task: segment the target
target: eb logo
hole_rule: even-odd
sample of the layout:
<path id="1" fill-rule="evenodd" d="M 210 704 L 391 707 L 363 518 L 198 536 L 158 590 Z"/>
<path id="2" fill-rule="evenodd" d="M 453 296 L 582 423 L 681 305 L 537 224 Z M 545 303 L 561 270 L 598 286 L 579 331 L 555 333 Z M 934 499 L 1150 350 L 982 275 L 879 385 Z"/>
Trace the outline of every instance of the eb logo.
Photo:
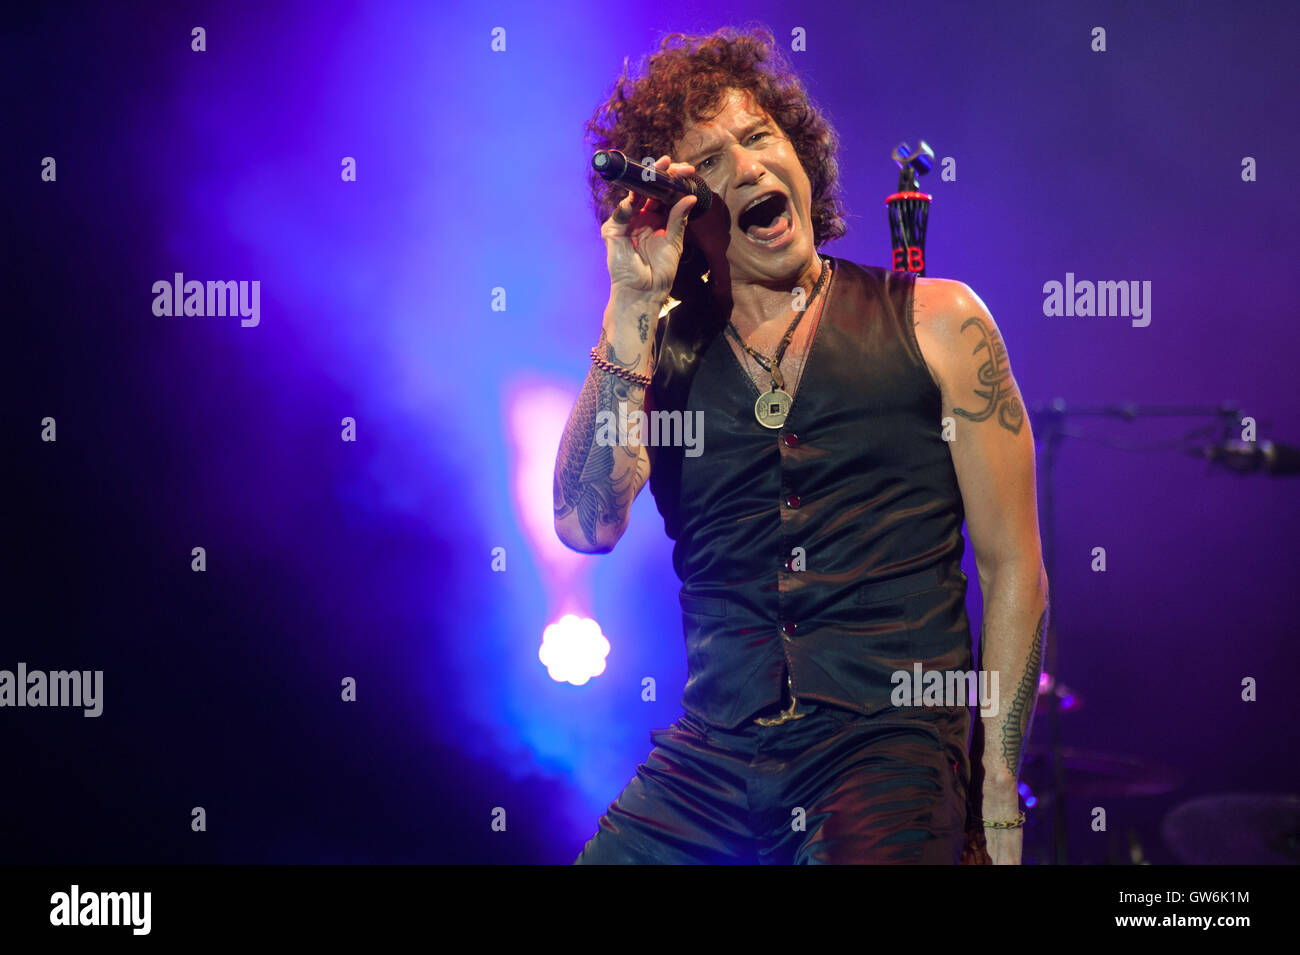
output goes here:
<path id="1" fill-rule="evenodd" d="M 919 272 L 924 270 L 924 249 L 908 245 L 906 248 L 893 248 L 893 269 L 899 271 Z"/>

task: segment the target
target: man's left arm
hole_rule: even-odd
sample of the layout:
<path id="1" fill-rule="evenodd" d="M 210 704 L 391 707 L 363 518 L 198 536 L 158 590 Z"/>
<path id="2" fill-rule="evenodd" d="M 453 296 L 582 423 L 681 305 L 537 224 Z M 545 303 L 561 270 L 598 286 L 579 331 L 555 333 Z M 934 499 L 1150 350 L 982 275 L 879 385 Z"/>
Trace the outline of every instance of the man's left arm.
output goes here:
<path id="1" fill-rule="evenodd" d="M 977 563 L 984 613 L 980 644 L 980 670 L 998 674 L 996 714 L 982 717 L 983 751 L 971 783 L 981 779 L 982 817 L 988 820 L 1014 820 L 1019 812 L 1017 783 L 1036 700 L 1047 621 L 1048 583 L 1042 561 L 1037 509 L 1033 435 L 997 324 L 979 297 L 961 281 L 917 279 L 912 316 L 922 353 L 942 396 L 943 417 L 949 421 L 950 448 L 966 514 L 967 529 Z M 1020 864 L 1022 830 L 987 828 L 984 834 L 994 864 Z"/>

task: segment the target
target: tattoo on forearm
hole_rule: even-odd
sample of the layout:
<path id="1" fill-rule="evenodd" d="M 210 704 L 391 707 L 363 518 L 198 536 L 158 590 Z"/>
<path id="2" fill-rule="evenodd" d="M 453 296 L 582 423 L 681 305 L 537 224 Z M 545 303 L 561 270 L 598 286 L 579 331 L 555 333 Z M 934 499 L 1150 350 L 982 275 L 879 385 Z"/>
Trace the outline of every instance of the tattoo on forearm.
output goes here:
<path id="1" fill-rule="evenodd" d="M 598 542 L 600 527 L 617 524 L 631 502 L 634 490 L 645 480 L 644 466 L 634 445 L 605 446 L 595 442 L 597 413 L 605 409 L 617 415 L 620 401 L 627 404 L 629 412 L 640 408 L 644 399 L 644 387 L 603 371 L 593 365 L 577 401 L 561 441 L 554 477 L 554 509 L 556 520 L 577 512 L 579 524 L 588 543 L 594 545 Z M 608 361 L 629 369 L 635 368 L 637 361 L 629 363 L 619 359 L 603 331 L 598 345 Z"/>
<path id="2" fill-rule="evenodd" d="M 1045 608 L 1038 622 L 1030 650 L 1025 672 L 1020 682 L 1002 725 L 1001 740 L 1003 760 L 1008 772 L 1018 778 L 1023 745 L 1027 736 L 1037 696 L 1037 689 L 1040 677 L 1043 642 L 1043 630 L 1047 612 Z"/>
<path id="3" fill-rule="evenodd" d="M 984 388 L 975 388 L 975 395 L 985 400 L 985 407 L 977 412 L 954 408 L 954 413 L 976 422 L 987 420 L 996 413 L 1000 425 L 1015 434 L 1020 432 L 1024 419 L 1024 410 L 1012 381 L 1004 344 L 999 334 L 980 317 L 974 316 L 967 319 L 961 326 L 962 333 L 970 326 L 975 326 L 979 339 L 971 354 L 978 355 L 982 349 L 987 354 L 978 371 L 979 384 Z"/>
<path id="4" fill-rule="evenodd" d="M 647 313 L 642 313 L 638 319 L 638 330 L 641 342 L 646 343 L 649 331 L 649 322 Z"/>

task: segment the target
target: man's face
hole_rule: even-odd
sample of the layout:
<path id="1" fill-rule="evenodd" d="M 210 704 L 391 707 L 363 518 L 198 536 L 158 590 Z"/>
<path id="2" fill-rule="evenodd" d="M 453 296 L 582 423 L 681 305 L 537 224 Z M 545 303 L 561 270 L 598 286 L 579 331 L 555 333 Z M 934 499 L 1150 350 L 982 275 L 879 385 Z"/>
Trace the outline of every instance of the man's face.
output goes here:
<path id="1" fill-rule="evenodd" d="M 776 123 L 755 103 L 751 94 L 730 89 L 720 114 L 712 121 L 688 125 L 674 149 L 672 160 L 691 164 L 725 206 L 731 222 L 725 251 L 733 280 L 782 282 L 801 272 L 816 254 L 811 219 L 811 183 L 788 138 Z M 774 194 L 772 198 L 746 212 L 755 199 Z"/>

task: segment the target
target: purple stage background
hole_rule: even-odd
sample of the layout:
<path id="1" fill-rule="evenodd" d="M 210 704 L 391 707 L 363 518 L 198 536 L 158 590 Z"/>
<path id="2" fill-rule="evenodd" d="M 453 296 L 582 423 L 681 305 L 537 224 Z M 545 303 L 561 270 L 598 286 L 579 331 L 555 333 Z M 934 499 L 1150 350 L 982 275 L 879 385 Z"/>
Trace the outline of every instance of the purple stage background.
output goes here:
<path id="1" fill-rule="evenodd" d="M 953 182 L 930 174 L 929 275 L 966 281 L 998 319 L 1026 403 L 1235 405 L 1258 421 L 1259 438 L 1300 443 L 1294 265 L 1300 255 L 1294 43 L 1300 12 L 1285 3 L 927 3 L 903 17 L 897 4 L 712 3 L 680 17 L 655 4 L 539 3 L 379 3 L 54 5 L 11 18 L 5 34 L 7 413 L 11 558 L 0 668 L 103 670 L 103 715 L 89 720 L 73 709 L 0 708 L 7 777 L 0 796 L 0 862 L 570 862 L 650 748 L 648 731 L 676 720 L 686 665 L 669 542 L 647 489 L 616 552 L 591 558 L 564 551 L 550 528 L 553 457 L 609 292 L 603 247 L 586 191 L 583 126 L 630 56 L 634 63 L 666 34 L 764 23 L 837 128 L 849 234 L 822 251 L 871 266 L 890 264 L 884 199 L 898 180 L 889 149 L 921 137 L 956 164 Z M 1063 718 L 1066 744 L 1172 767 L 1183 781 L 1168 794 L 1070 802 L 1072 860 L 1104 862 L 1132 831 L 1154 861 L 1176 861 L 1159 838 L 1160 819 L 1181 801 L 1217 792 L 1296 792 L 1284 686 L 1297 664 L 1295 599 L 1300 479 L 1223 474 L 1180 449 L 1218 437 L 1213 419 L 1074 420 L 1057 462 L 1057 562 L 1051 584 L 1063 679 L 1085 702 Z M 612 644 L 606 672 L 580 687 L 552 680 L 537 658 L 543 627 L 568 610 L 594 616 Z M 154 315 L 152 284 L 174 277 L 260 282 L 260 321 Z M 1076 279 L 1150 281 L 1152 320 L 1044 316 L 1044 284 Z M 967 557 L 974 632 L 981 612 L 973 558 Z M 1106 806 L 1110 832 L 1089 831 L 1092 805 Z M 1240 700 L 1245 677 L 1258 679 L 1258 702 Z M 1107 572 L 1090 571 L 1094 547 L 1106 548 Z M 794 29 L 806 31 L 807 52 L 788 52 Z M 192 548 L 206 548 L 206 572 L 191 571 Z M 1257 160 L 1258 181 L 1242 181 L 1243 158 Z M 193 807 L 206 810 L 207 831 L 191 831 Z M 356 182 L 341 179 L 344 156 L 356 159 Z M 642 701 L 643 678 L 656 679 L 657 701 Z M 1091 50 L 1094 27 L 1106 29 L 1106 52 Z M 193 27 L 206 30 L 206 51 L 191 50 Z M 57 442 L 40 440 L 46 417 L 56 420 Z M 344 679 L 356 679 L 356 702 L 340 699 Z"/>

